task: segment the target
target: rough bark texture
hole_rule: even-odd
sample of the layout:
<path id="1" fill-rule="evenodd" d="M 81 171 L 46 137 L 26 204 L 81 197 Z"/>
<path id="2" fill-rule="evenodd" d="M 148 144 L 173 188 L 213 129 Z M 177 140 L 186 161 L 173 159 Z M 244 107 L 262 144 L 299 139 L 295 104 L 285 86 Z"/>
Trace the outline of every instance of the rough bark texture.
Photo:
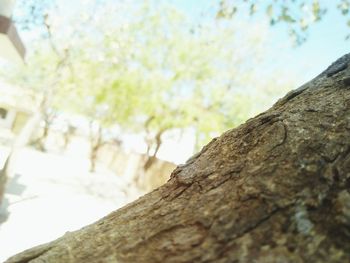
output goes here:
<path id="1" fill-rule="evenodd" d="M 333 64 L 322 74 L 298 89 L 289 93 L 275 104 L 272 108 L 212 141 L 184 165 L 176 168 L 165 185 L 95 223 L 76 232 L 68 233 L 58 240 L 32 249 L 10 258 L 7 262 L 17 263 L 32 262 L 151 262 L 341 262 L 350 262 L 350 53 Z"/>

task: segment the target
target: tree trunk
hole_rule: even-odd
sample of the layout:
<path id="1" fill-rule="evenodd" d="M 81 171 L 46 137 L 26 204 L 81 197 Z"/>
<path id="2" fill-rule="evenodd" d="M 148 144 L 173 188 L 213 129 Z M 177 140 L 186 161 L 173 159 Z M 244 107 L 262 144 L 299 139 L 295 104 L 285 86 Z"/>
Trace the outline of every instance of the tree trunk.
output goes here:
<path id="1" fill-rule="evenodd" d="M 314 80 L 289 93 L 268 110 L 235 129 L 228 131 L 211 142 L 185 164 L 176 168 L 166 184 L 132 203 L 112 213 L 99 221 L 80 230 L 65 235 L 56 241 L 31 249 L 11 258 L 6 262 L 83 262 L 221 262 L 350 262 L 350 61 L 350 53 L 340 59 Z"/>
<path id="2" fill-rule="evenodd" d="M 156 155 L 157 156 L 159 150 L 162 143 L 162 141 L 161 137 L 165 131 L 165 128 L 164 130 L 160 130 L 156 135 L 154 139 L 155 148 L 153 153 L 154 154 L 150 155 L 150 150 L 148 150 L 147 149 L 146 160 L 144 164 L 143 167 L 144 172 L 148 171 L 153 165 L 156 161 L 157 159 Z M 150 147 L 148 147 L 148 149 L 152 148 Z"/>
<path id="3" fill-rule="evenodd" d="M 46 152 L 46 149 L 45 144 L 47 139 L 49 135 L 51 125 L 53 121 L 56 116 L 54 112 L 50 112 L 50 110 L 46 109 L 45 108 L 43 115 L 44 124 L 43 131 L 40 137 L 36 140 L 36 144 L 38 145 L 38 149 L 41 151 Z"/>
<path id="4" fill-rule="evenodd" d="M 92 125 L 92 123 L 90 123 L 90 153 L 89 157 L 90 161 L 90 172 L 94 172 L 96 171 L 96 167 L 98 154 L 99 149 L 101 148 L 103 144 L 102 137 L 102 127 L 100 126 L 98 126 L 96 133 L 94 133 Z"/>
<path id="5" fill-rule="evenodd" d="M 67 150 L 68 146 L 69 145 L 71 141 L 73 136 L 74 136 L 76 131 L 76 127 L 69 124 L 67 125 L 67 129 L 63 134 L 63 138 L 64 142 L 63 147 L 64 150 Z"/>

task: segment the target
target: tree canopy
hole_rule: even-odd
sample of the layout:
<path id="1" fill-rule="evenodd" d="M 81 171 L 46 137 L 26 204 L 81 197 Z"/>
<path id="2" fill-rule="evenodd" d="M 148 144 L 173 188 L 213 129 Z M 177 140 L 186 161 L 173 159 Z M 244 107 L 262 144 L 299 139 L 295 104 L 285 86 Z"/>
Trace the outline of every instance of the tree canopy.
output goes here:
<path id="1" fill-rule="evenodd" d="M 115 2 L 111 1 L 86 1 L 78 8 L 76 1 L 70 7 L 79 13 L 69 12 L 65 3 L 57 1 L 31 2 L 36 4 L 34 9 L 29 2 L 19 2 L 30 21 L 18 17 L 18 23 L 24 25 L 29 33 L 37 32 L 29 46 L 30 53 L 27 58 L 27 64 L 6 74 L 10 79 L 21 85 L 34 88 L 48 100 L 47 107 L 60 111 L 69 111 L 81 114 L 105 127 L 118 125 L 125 131 L 145 132 L 150 142 L 168 130 L 194 128 L 197 134 L 198 147 L 219 133 L 240 123 L 260 109 L 257 100 L 252 99 L 252 90 L 256 83 L 262 80 L 254 67 L 263 60 L 265 55 L 263 48 L 267 38 L 267 28 L 257 24 L 249 24 L 249 32 L 241 32 L 240 28 L 249 22 L 227 21 L 212 19 L 199 25 L 194 23 L 173 5 L 163 2 L 145 1 L 141 4 L 130 1 Z M 289 88 L 287 83 L 279 92 Z"/>
<path id="2" fill-rule="evenodd" d="M 250 0 L 237 1 L 229 0 L 220 0 L 217 15 L 217 19 L 232 19 L 232 17 L 243 12 L 252 16 L 259 16 L 263 15 L 267 16 L 272 26 L 278 24 L 286 24 L 288 32 L 296 44 L 301 44 L 307 40 L 309 28 L 314 24 L 322 20 L 327 14 L 331 8 L 335 7 L 344 18 L 344 23 L 350 28 L 350 0 L 344 0 L 329 1 L 323 0 L 291 0 L 293 1 L 275 0 L 264 1 Z M 350 32 L 344 36 L 346 40 L 350 39 Z"/>

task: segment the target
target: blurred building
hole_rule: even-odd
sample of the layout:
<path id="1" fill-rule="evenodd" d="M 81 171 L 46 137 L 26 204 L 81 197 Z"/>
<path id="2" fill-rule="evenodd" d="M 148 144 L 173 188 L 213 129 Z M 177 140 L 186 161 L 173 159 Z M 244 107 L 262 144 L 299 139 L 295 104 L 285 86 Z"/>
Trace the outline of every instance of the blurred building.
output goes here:
<path id="1" fill-rule="evenodd" d="M 12 144 L 16 136 L 18 136 L 23 128 L 27 122 L 33 115 L 36 109 L 31 94 L 27 93 L 30 91 L 24 91 L 23 89 L 0 82 L 0 144 L 3 145 L 8 146 Z"/>
<path id="2" fill-rule="evenodd" d="M 18 87 L 0 82 L 0 205 L 0 215 L 6 213 L 6 204 L 2 204 L 2 200 L 5 189 L 6 181 L 12 177 L 14 169 L 13 161 L 15 154 L 17 148 L 26 143 L 32 132 L 32 131 L 36 124 L 37 108 L 37 104 L 34 100 L 35 97 L 30 93 L 31 91 L 27 89 L 23 89 Z"/>
<path id="3" fill-rule="evenodd" d="M 18 34 L 16 27 L 13 22 L 11 18 L 14 5 L 16 1 L 14 0 L 0 0 L 0 57 L 7 60 L 16 62 L 20 61 L 24 58 L 25 52 L 25 48 Z"/>
<path id="4" fill-rule="evenodd" d="M 16 28 L 11 18 L 13 10 L 16 0 L 0 0 L 0 58 L 3 58 L 11 62 L 22 62 L 25 54 L 25 48 L 19 36 Z M 1 129 L 0 134 L 0 143 L 5 142 L 13 143 L 13 135 L 19 132 L 21 125 L 26 122 L 26 119 L 29 118 L 30 114 L 27 110 L 22 108 L 19 103 L 12 103 L 2 96 L 3 94 L 0 93 L 0 115 L 0 125 Z M 3 168 L 4 163 L 0 163 L 1 170 L 0 173 L 0 201 L 1 203 L 6 180 L 6 175 L 5 168 Z M 6 157 L 6 160 L 10 159 L 7 154 L 1 154 L 1 157 Z"/>

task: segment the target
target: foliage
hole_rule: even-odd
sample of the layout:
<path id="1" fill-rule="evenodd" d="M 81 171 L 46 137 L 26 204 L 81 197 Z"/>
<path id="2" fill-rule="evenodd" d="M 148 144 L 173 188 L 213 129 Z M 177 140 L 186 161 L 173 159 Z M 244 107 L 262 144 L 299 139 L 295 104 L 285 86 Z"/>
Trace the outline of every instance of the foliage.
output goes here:
<path id="1" fill-rule="evenodd" d="M 145 1 L 142 5 L 131 1 L 122 1 L 117 3 L 113 1 L 84 1 L 77 13 L 69 13 L 64 2 L 51 1 L 49 5 L 45 2 L 38 15 L 38 22 L 26 27 L 29 31 L 40 28 L 39 32 L 47 32 L 36 36 L 35 40 L 30 43 L 28 61 L 26 66 L 9 74 L 14 81 L 37 90 L 45 102 L 45 106 L 60 111 L 69 111 L 85 115 L 93 123 L 99 127 L 107 128 L 117 124 L 125 131 L 134 131 L 144 133 L 150 154 L 155 156 L 161 143 L 161 135 L 170 130 L 192 128 L 196 129 L 199 146 L 217 134 L 240 123 L 249 116 L 256 105 L 249 95 L 260 80 L 255 68 L 264 56 L 263 47 L 267 29 L 260 25 L 248 24 L 234 20 L 229 21 L 209 20 L 198 25 L 174 7 L 163 2 Z M 242 32 L 242 28 L 247 26 L 251 29 L 247 32 Z M 71 4 L 77 9 L 77 1 Z M 33 1 L 37 5 L 41 5 L 40 1 Z"/>
<path id="2" fill-rule="evenodd" d="M 217 18 L 221 19 L 224 18 L 231 18 L 243 10 L 251 16 L 258 15 L 265 15 L 269 18 L 271 26 L 280 23 L 287 25 L 289 33 L 294 40 L 296 44 L 300 44 L 306 41 L 309 27 L 313 24 L 320 21 L 326 15 L 328 10 L 332 7 L 335 6 L 339 11 L 347 20 L 347 24 L 350 28 L 350 15 L 349 17 L 350 4 L 350 0 L 342 0 L 332 1 L 331 5 L 329 1 L 319 0 L 294 0 L 290 1 L 278 0 L 261 1 L 253 0 L 236 1 L 230 0 L 221 0 L 219 3 L 219 8 L 217 14 Z M 350 37 L 350 33 L 344 37 L 348 40 Z"/>

